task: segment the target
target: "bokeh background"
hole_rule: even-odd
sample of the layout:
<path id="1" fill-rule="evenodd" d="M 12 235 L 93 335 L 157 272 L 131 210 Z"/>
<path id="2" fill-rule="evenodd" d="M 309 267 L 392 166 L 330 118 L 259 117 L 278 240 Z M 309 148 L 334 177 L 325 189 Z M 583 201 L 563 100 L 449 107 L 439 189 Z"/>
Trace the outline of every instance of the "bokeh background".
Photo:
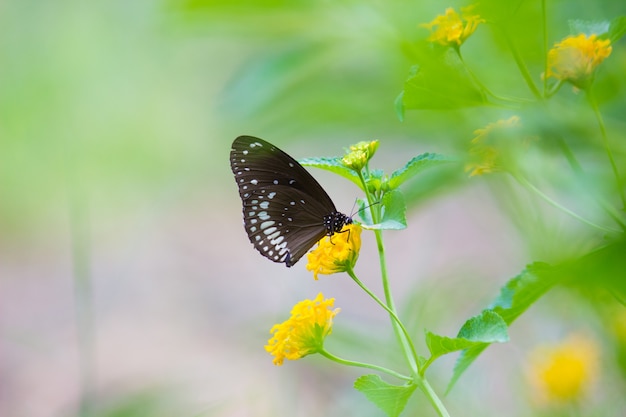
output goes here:
<path id="1" fill-rule="evenodd" d="M 377 416 L 383 414 L 351 387 L 361 370 L 342 368 L 314 356 L 276 368 L 263 348 L 273 324 L 285 320 L 293 303 L 323 292 L 342 309 L 327 347 L 339 356 L 401 368 L 403 363 L 385 314 L 343 274 L 314 281 L 302 262 L 290 269 L 267 261 L 253 250 L 242 227 L 240 202 L 227 161 L 232 139 L 249 133 L 273 142 L 297 158 L 341 155 L 346 147 L 361 140 L 380 139 L 381 145 L 372 165 L 389 173 L 422 152 L 438 152 L 462 159 L 474 130 L 515 113 L 502 107 L 409 111 L 401 123 L 393 106 L 414 61 L 411 48 L 429 34 L 419 26 L 456 3 L 405 1 L 214 1 L 208 0 L 53 2 L 27 0 L 0 3 L 0 416 Z M 459 165 L 435 169 L 406 186 L 409 229 L 385 233 L 393 290 L 402 316 L 419 341 L 424 328 L 453 337 L 465 320 L 487 306 L 505 282 L 534 260 L 557 262 L 589 251 L 601 243 L 602 235 L 540 201 L 505 177 L 468 178 Z M 579 333 L 596 342 L 600 366 L 579 407 L 603 416 L 624 416 L 625 310 L 604 292 L 558 287 L 541 300 L 510 329 L 511 343 L 490 347 L 443 400 L 452 416 L 531 416 L 542 412 L 527 383 L 528 354 L 535 346 Z M 617 205 L 595 120 L 582 95 L 565 86 L 546 111 L 531 108 L 522 117 L 541 134 L 527 164 L 537 185 L 600 224 L 612 222 L 589 198 L 588 189 L 598 190 Z M 493 91 L 532 98 L 501 38 L 484 24 L 463 47 L 464 58 Z M 625 47 L 621 41 L 600 69 L 596 92 L 621 169 L 626 156 Z M 580 1 L 547 2 L 550 45 L 567 35 L 569 19 L 604 21 L 626 13 L 626 5 L 610 0 L 592 2 Z M 539 2 L 520 2 L 519 17 L 509 28 L 538 84 L 543 67 Z M 314 172 L 341 211 L 349 212 L 360 192 L 356 187 L 325 172 Z M 590 184 L 577 183 L 549 133 L 561 133 L 594 176 Z M 366 233 L 357 272 L 361 279 L 380 294 L 374 238 Z M 435 390 L 443 395 L 456 355 L 438 360 L 429 371 Z M 405 415 L 435 415 L 423 395 L 415 393 Z"/>

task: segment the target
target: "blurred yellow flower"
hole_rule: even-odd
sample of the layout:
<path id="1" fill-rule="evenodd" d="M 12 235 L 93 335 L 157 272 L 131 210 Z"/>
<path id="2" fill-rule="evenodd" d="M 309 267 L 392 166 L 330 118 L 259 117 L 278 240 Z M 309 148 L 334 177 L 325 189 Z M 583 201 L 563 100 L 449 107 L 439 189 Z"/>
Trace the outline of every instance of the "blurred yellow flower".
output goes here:
<path id="1" fill-rule="evenodd" d="M 540 346 L 534 349 L 530 355 L 530 364 L 528 378 L 536 400 L 541 404 L 571 402 L 581 397 L 597 375 L 598 371 L 599 353 L 598 347 L 592 339 L 576 333 L 560 343 Z"/>
<path id="2" fill-rule="evenodd" d="M 362 229 L 359 225 L 353 224 L 345 225 L 340 233 L 325 237 L 320 240 L 317 247 L 307 254 L 308 262 L 306 266 L 307 270 L 313 271 L 315 280 L 318 280 L 318 274 L 322 274 L 327 275 L 346 271 L 354 266 L 358 258 L 361 245 L 361 239 L 360 237 Z"/>
<path id="3" fill-rule="evenodd" d="M 587 36 L 583 33 L 576 36 L 569 36 L 557 43 L 548 53 L 548 66 L 547 77 L 553 77 L 559 80 L 571 82 L 575 86 L 579 88 L 585 88 L 591 79 L 595 69 L 601 62 L 611 54 L 612 48 L 608 39 L 601 40 L 594 34 Z"/>
<path id="4" fill-rule="evenodd" d="M 307 355 L 319 352 L 323 348 L 324 338 L 332 332 L 332 320 L 341 310 L 337 308 L 333 310 L 334 298 L 325 299 L 320 292 L 314 300 L 304 300 L 296 304 L 291 311 L 291 317 L 283 323 L 274 325 L 270 331 L 272 335 L 265 347 L 266 351 L 274 356 L 273 363 L 278 366 L 282 365 L 285 359 L 292 360 L 297 360 Z"/>
<path id="5" fill-rule="evenodd" d="M 350 152 L 343 157 L 342 162 L 345 166 L 359 172 L 374 155 L 380 142 L 376 140 L 368 142 L 363 141 L 351 146 L 350 147 Z"/>
<path id="6" fill-rule="evenodd" d="M 513 116 L 505 120 L 499 120 L 494 123 L 489 123 L 486 127 L 474 130 L 475 137 L 470 141 L 470 160 L 465 167 L 465 172 L 470 172 L 469 177 L 480 175 L 501 171 L 503 167 L 501 163 L 501 154 L 494 144 L 500 136 L 504 135 L 504 131 L 508 129 L 515 128 L 521 126 L 519 116 Z"/>
<path id="7" fill-rule="evenodd" d="M 451 46 L 458 47 L 462 45 L 468 37 L 472 35 L 479 24 L 486 22 L 479 15 L 471 13 L 474 6 L 469 6 L 461 9 L 461 16 L 452 8 L 447 8 L 444 15 L 439 15 L 429 23 L 419 25 L 432 31 L 427 41 L 435 42 L 445 46 Z"/>

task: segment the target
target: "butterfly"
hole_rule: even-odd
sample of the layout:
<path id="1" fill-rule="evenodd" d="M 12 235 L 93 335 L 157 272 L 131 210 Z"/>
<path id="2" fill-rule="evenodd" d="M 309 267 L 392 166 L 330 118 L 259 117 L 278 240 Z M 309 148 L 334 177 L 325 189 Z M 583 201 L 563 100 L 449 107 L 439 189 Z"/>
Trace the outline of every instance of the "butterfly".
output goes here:
<path id="1" fill-rule="evenodd" d="M 322 238 L 340 232 L 344 225 L 353 223 L 351 217 L 337 211 L 331 199 L 322 187 L 305 168 L 289 155 L 267 141 L 251 136 L 239 136 L 233 142 L 230 154 L 230 162 L 242 202 L 244 227 L 251 242 L 262 255 L 274 262 L 285 263 L 287 267 L 291 267 L 316 243 Z"/>

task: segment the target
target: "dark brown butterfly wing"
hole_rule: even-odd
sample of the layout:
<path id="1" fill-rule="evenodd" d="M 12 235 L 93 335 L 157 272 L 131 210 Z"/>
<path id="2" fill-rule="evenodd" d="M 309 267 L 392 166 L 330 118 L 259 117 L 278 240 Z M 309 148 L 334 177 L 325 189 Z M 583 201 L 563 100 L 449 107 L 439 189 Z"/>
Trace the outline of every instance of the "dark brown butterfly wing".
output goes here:
<path id="1" fill-rule="evenodd" d="M 297 161 L 275 146 L 261 139 L 250 136 L 240 136 L 233 142 L 230 155 L 231 167 L 237 183 L 243 206 L 244 226 L 250 240 L 254 246 L 262 255 L 275 262 L 284 263 L 289 267 L 294 264 L 323 236 L 337 231 L 337 218 L 342 225 L 350 219 L 346 216 L 337 212 L 333 202 L 321 186 Z M 330 218 L 334 228 L 329 228 L 325 223 L 325 218 Z"/>

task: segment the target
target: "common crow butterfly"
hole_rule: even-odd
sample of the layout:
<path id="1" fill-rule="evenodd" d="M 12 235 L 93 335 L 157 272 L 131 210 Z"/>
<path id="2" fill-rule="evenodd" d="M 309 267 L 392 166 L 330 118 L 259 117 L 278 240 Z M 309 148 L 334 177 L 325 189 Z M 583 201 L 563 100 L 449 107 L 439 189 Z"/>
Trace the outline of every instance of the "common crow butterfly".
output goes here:
<path id="1" fill-rule="evenodd" d="M 318 182 L 297 161 L 275 146 L 261 139 L 250 136 L 240 136 L 233 141 L 230 157 L 231 166 L 239 191 L 243 206 L 244 227 L 252 244 L 262 255 L 274 262 L 285 263 L 287 267 L 291 267 L 317 242 L 324 236 L 340 232 L 344 225 L 353 223 L 351 217 L 337 211 L 333 202 Z"/>

